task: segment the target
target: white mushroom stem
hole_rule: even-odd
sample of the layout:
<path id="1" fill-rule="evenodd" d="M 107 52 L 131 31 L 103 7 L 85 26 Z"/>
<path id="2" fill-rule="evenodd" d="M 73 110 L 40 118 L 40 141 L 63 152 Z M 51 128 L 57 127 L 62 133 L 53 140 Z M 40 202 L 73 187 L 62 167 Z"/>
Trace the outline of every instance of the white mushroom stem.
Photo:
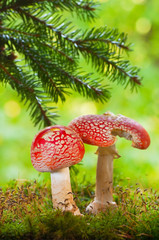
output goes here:
<path id="1" fill-rule="evenodd" d="M 96 188 L 94 201 L 89 204 L 86 209 L 87 212 L 92 212 L 90 213 L 96 214 L 101 211 L 105 211 L 107 207 L 116 206 L 116 204 L 113 200 L 113 160 L 114 158 L 118 158 L 120 157 L 114 145 L 107 147 L 99 147 L 97 151 L 98 157 L 97 167 L 96 178 Z"/>
<path id="2" fill-rule="evenodd" d="M 65 167 L 67 168 L 60 169 L 53 172 L 51 172 L 51 188 L 52 196 L 53 208 L 62 210 L 63 211 L 69 211 L 73 213 L 75 215 L 82 215 L 80 212 L 73 199 L 73 196 L 71 187 L 70 178 L 69 167 Z"/>

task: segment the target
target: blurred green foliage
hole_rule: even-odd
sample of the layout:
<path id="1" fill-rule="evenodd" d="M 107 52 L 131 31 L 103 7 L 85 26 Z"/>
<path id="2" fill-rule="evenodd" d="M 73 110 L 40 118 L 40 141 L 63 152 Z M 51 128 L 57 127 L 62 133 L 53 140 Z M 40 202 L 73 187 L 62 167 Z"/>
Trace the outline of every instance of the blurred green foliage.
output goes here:
<path id="1" fill-rule="evenodd" d="M 140 67 L 143 78 L 143 86 L 136 92 L 131 92 L 129 88 L 125 89 L 121 86 L 114 83 L 105 82 L 110 85 L 112 96 L 109 102 L 103 104 L 96 103 L 83 98 L 78 95 L 73 95 L 67 98 L 66 103 L 58 103 L 60 117 L 57 124 L 67 125 L 73 118 L 82 114 L 100 114 L 110 110 L 116 114 L 119 113 L 134 119 L 143 125 L 149 133 L 151 138 L 151 146 L 146 150 L 139 150 L 131 147 L 131 143 L 124 139 L 118 139 L 117 146 L 119 152 L 122 157 L 114 162 L 114 184 L 131 184 L 139 182 L 146 187 L 157 187 L 159 180 L 159 163 L 158 159 L 159 143 L 159 89 L 158 85 L 159 73 L 159 49 L 158 45 L 159 41 L 159 21 L 158 14 L 159 4 L 158 0 L 120 0 L 101 0 L 101 5 L 98 14 L 98 19 L 94 22 L 87 24 L 82 22 L 66 13 L 66 17 L 72 19 L 74 23 L 81 28 L 95 27 L 105 26 L 117 28 L 121 31 L 128 33 L 129 42 L 135 43 L 132 47 L 133 51 L 130 57 L 132 63 Z M 49 179 L 49 173 L 39 173 L 32 167 L 30 159 L 30 148 L 32 140 L 38 129 L 33 126 L 25 107 L 20 103 L 17 94 L 7 86 L 6 88 L 0 85 L 0 118 L 1 122 L 0 129 L 0 184 L 2 185 L 11 179 Z M 97 147 L 91 146 L 86 146 L 86 154 L 82 162 L 78 167 L 79 173 L 76 180 L 82 182 L 85 178 L 93 183 L 95 179 L 96 157 L 95 152 Z M 81 59 L 81 67 L 91 69 L 91 66 L 86 65 Z"/>

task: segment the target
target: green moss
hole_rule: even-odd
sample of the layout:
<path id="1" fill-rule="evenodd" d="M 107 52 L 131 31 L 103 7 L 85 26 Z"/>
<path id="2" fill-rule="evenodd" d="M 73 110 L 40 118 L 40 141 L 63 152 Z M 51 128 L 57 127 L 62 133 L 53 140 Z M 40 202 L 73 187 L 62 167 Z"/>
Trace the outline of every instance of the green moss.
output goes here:
<path id="1" fill-rule="evenodd" d="M 47 184 L 40 184 L 35 181 L 31 183 L 29 182 L 20 183 L 16 181 L 11 181 L 5 189 L 1 189 L 0 194 L 0 239 L 8 240 L 12 239 L 17 240 L 21 239 L 26 240 L 53 240 L 77 240 L 79 239 L 90 240 L 129 239 L 159 239 L 159 196 L 157 192 L 151 189 L 142 189 L 137 186 L 129 188 L 118 186 L 114 187 L 114 198 L 118 204 L 118 208 L 112 211 L 109 208 L 105 213 L 101 213 L 96 216 L 90 215 L 85 213 L 86 206 L 91 200 L 94 186 L 77 186 L 74 190 L 77 204 L 84 215 L 84 217 L 74 216 L 68 212 L 63 213 L 57 210 L 53 210 L 50 192 L 50 186 Z"/>

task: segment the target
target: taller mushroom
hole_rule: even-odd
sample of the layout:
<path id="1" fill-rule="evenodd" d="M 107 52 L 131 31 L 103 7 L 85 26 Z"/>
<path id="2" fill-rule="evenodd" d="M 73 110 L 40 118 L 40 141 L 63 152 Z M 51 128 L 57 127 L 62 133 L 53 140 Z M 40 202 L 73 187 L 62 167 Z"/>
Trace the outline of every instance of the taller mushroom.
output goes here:
<path id="1" fill-rule="evenodd" d="M 127 139 L 132 141 L 132 147 L 140 149 L 145 149 L 149 146 L 150 142 L 150 138 L 147 132 L 140 124 L 133 120 L 129 118 L 122 115 L 115 115 L 111 112 L 107 112 L 102 115 L 84 115 L 77 118 L 70 122 L 69 127 L 78 133 L 84 143 L 98 146 L 97 152 L 98 156 L 97 168 L 96 179 L 96 187 L 95 198 L 93 202 L 89 204 L 86 210 L 95 214 L 100 211 L 104 211 L 108 206 L 117 205 L 113 200 L 113 196 L 112 192 L 113 186 L 113 159 L 120 157 L 116 149 L 115 144 L 116 140 L 116 136 L 123 137 Z"/>

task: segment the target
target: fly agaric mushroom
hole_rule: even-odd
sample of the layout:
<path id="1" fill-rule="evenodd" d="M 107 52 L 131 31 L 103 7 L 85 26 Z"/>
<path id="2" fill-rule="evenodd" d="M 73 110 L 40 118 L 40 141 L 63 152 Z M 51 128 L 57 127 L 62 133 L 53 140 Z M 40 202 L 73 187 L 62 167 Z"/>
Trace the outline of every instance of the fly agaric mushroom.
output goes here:
<path id="1" fill-rule="evenodd" d="M 122 115 L 115 115 L 111 112 L 107 112 L 102 115 L 84 115 L 77 118 L 70 122 L 69 127 L 78 133 L 84 143 L 98 146 L 97 154 L 98 154 L 97 170 L 96 179 L 96 188 L 95 197 L 94 201 L 87 206 L 86 211 L 91 212 L 95 214 L 101 211 L 105 211 L 108 206 L 116 206 L 116 204 L 113 200 L 113 196 L 112 192 L 113 186 L 113 159 L 120 157 L 116 149 L 115 144 L 116 140 L 116 136 L 124 137 L 129 140 L 132 140 L 132 146 L 139 149 L 145 149 L 149 146 L 150 142 L 150 138 L 148 134 L 144 128 L 138 123 L 133 120 Z"/>
<path id="2" fill-rule="evenodd" d="M 74 201 L 71 186 L 70 180 L 69 167 L 80 162 L 84 155 L 85 149 L 82 141 L 78 134 L 68 127 L 57 125 L 48 127 L 40 131 L 34 138 L 31 148 L 31 161 L 33 166 L 37 171 L 44 172 L 51 172 L 51 184 L 53 207 L 57 208 L 63 211 L 69 211 L 76 215 L 81 215 L 79 210 Z"/>

